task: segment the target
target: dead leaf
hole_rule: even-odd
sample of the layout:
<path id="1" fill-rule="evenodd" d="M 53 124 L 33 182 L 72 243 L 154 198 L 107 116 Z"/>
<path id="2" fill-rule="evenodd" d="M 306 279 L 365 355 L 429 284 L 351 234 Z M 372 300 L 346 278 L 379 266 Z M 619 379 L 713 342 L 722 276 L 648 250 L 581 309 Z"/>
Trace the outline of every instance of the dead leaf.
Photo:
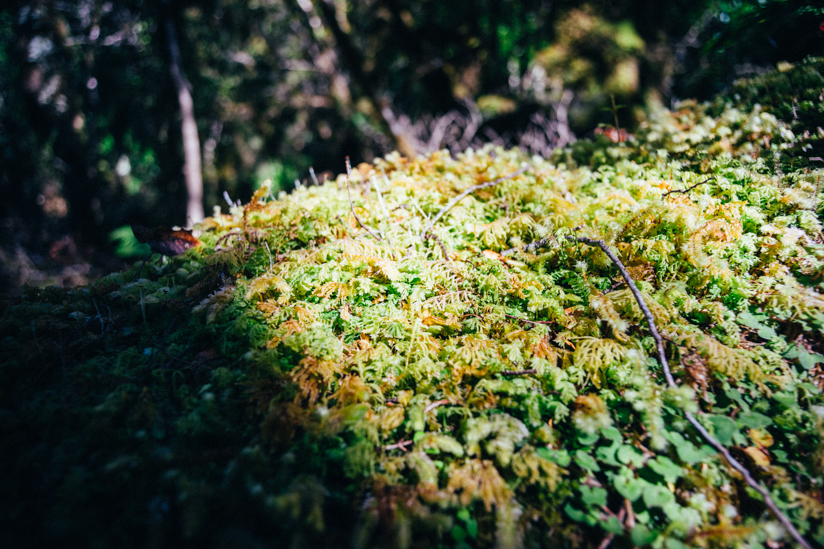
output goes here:
<path id="1" fill-rule="evenodd" d="M 179 255 L 191 248 L 201 245 L 201 241 L 192 235 L 192 231 L 183 229 L 174 229 L 166 227 L 159 227 L 153 230 L 139 225 L 132 225 L 131 228 L 138 242 L 148 244 L 152 252 L 168 256 L 174 256 Z"/>
<path id="2" fill-rule="evenodd" d="M 771 434 L 765 430 L 761 429 L 749 429 L 748 434 L 751 439 L 756 445 L 760 447 L 767 448 L 773 445 L 774 440 Z"/>
<path id="3" fill-rule="evenodd" d="M 767 467 L 771 464 L 768 456 L 765 452 L 755 446 L 751 446 L 744 449 L 744 450 L 757 466 L 758 465 L 762 467 Z"/>

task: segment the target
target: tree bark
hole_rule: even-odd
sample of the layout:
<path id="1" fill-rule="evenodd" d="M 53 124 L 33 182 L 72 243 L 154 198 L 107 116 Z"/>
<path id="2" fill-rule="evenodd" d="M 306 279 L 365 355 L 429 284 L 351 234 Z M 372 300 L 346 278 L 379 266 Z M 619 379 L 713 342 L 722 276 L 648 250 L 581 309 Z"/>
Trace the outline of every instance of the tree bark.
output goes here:
<path id="1" fill-rule="evenodd" d="M 203 196 L 203 186 L 200 144 L 194 112 L 193 100 L 191 94 L 191 85 L 185 77 L 182 68 L 180 53 L 175 31 L 171 19 L 167 18 L 166 23 L 167 40 L 171 58 L 170 71 L 177 91 L 181 114 L 181 126 L 184 154 L 184 173 L 186 182 L 187 198 L 187 225 L 203 221 L 204 217 Z"/>

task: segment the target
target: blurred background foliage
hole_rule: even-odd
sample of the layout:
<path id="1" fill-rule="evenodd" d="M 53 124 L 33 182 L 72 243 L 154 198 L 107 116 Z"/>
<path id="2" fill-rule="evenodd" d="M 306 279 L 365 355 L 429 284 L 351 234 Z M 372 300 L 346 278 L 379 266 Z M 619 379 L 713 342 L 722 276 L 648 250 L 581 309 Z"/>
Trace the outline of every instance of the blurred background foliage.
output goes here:
<path id="1" fill-rule="evenodd" d="M 736 78 L 762 73 L 780 61 L 792 62 L 824 51 L 824 9 L 798 0 L 670 1 L 477 0 L 457 3 L 428 0 L 221 0 L 165 2 L 158 0 L 89 1 L 6 1 L 0 9 L 0 217 L 0 287 L 11 292 L 23 283 L 73 285 L 118 266 L 117 257 L 144 254 L 134 243 L 127 225 L 185 225 L 186 193 L 178 95 L 172 79 L 166 21 L 172 22 L 182 54 L 182 69 L 190 83 L 201 148 L 206 213 L 235 199 L 246 200 L 265 178 L 287 192 L 298 181 L 311 184 L 310 166 L 322 181 L 325 172 L 339 173 L 346 155 L 356 163 L 397 150 L 409 156 L 447 147 L 453 152 L 489 141 L 542 155 L 607 123 L 632 130 L 652 103 L 671 105 L 680 98 L 706 99 L 730 87 Z"/>

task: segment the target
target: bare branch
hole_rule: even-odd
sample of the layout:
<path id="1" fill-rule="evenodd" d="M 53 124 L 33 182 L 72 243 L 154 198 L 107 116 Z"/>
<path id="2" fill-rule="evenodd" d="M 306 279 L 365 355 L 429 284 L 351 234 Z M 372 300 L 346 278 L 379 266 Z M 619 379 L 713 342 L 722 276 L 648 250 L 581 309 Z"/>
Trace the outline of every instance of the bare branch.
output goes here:
<path id="1" fill-rule="evenodd" d="M 671 194 L 680 193 L 687 193 L 699 186 L 700 186 L 713 180 L 713 178 L 709 178 L 687 188 L 688 189 L 678 190 L 672 190 L 665 193 L 661 196 L 666 197 Z"/>

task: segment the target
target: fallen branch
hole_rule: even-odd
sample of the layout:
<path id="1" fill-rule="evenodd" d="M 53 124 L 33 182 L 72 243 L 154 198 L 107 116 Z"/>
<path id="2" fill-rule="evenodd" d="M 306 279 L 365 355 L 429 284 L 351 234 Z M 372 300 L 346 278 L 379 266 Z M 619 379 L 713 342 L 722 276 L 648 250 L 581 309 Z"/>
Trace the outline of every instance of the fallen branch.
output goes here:
<path id="1" fill-rule="evenodd" d="M 349 157 L 347 157 L 345 162 L 347 171 L 347 194 L 350 205 L 351 212 L 357 221 L 359 225 L 367 231 L 371 235 L 379 241 L 383 240 L 368 227 L 362 222 L 355 211 L 351 197 L 350 185 L 351 171 L 351 166 L 350 162 Z"/>
<path id="2" fill-rule="evenodd" d="M 525 172 L 531 166 L 524 164 L 520 169 L 512 173 L 488 182 L 474 185 L 465 190 L 450 200 L 446 206 L 440 210 L 437 214 L 421 232 L 420 235 L 421 237 L 430 231 L 436 222 L 453 208 L 457 203 L 470 194 L 476 191 L 494 186 L 505 180 L 511 179 Z"/>
<path id="3" fill-rule="evenodd" d="M 700 186 L 713 180 L 713 178 L 709 178 L 705 180 L 695 184 L 691 186 L 686 189 L 680 190 L 672 190 L 665 193 L 661 196 L 666 197 L 671 194 L 680 193 L 685 193 L 685 194 L 699 186 Z"/>
<path id="4" fill-rule="evenodd" d="M 785 514 L 778 508 L 767 490 L 753 478 L 748 469 L 732 456 L 728 449 L 710 434 L 692 413 L 685 411 L 684 415 L 705 441 L 718 450 L 730 465 L 734 469 L 742 475 L 747 484 L 761 494 L 767 506 L 799 545 L 806 549 L 812 549 L 808 542 L 804 539 Z M 604 240 L 599 240 L 583 237 L 566 236 L 568 240 L 576 241 L 601 248 L 604 252 L 617 267 L 629 287 L 645 318 L 649 329 L 656 342 L 658 357 L 664 372 L 665 379 L 670 387 L 677 387 L 665 354 L 663 338 L 658 331 L 653 317 L 634 281 L 620 260 L 607 245 Z"/>

